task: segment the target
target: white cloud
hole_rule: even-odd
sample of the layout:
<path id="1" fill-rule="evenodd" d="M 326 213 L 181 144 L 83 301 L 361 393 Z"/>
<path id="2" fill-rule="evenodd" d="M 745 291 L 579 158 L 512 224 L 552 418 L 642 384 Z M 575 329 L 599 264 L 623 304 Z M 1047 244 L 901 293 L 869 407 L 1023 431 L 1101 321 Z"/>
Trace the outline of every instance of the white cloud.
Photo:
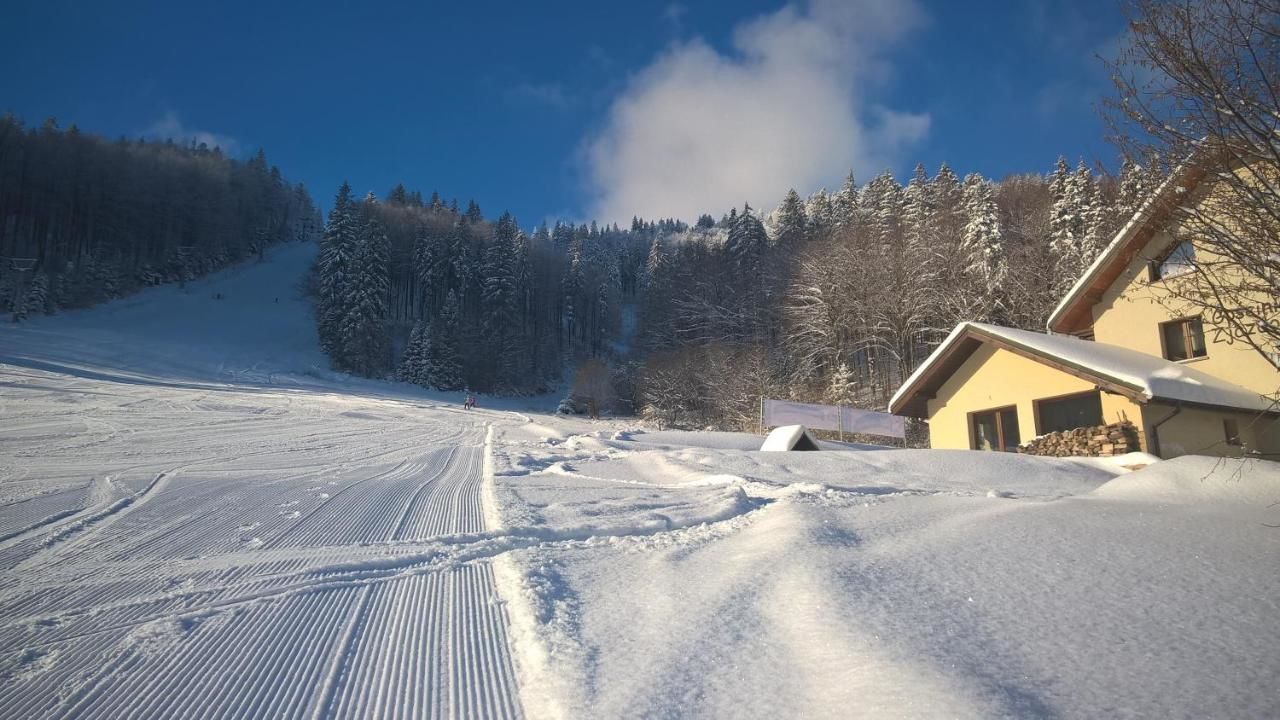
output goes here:
<path id="1" fill-rule="evenodd" d="M 184 127 L 177 113 L 173 111 L 167 111 L 163 116 L 144 131 L 143 136 L 160 140 L 172 140 L 177 143 L 185 144 L 192 141 L 205 144 L 210 148 L 220 147 L 224 154 L 232 156 L 237 155 L 239 147 L 237 140 L 229 136 Z"/>
<path id="2" fill-rule="evenodd" d="M 906 33 L 922 24 L 925 18 L 914 0 L 811 0 L 805 8 L 789 5 L 776 12 L 745 21 L 734 28 L 732 55 L 719 52 L 700 39 L 675 44 L 634 77 L 612 105 L 604 128 L 585 144 L 594 218 L 623 222 L 633 215 L 692 219 L 702 212 L 718 213 L 745 201 L 772 207 L 791 186 L 802 192 L 838 183 L 851 166 L 870 176 L 895 160 L 899 150 L 927 134 L 929 117 L 888 109 L 873 101 L 873 90 L 889 71 L 883 53 Z"/>

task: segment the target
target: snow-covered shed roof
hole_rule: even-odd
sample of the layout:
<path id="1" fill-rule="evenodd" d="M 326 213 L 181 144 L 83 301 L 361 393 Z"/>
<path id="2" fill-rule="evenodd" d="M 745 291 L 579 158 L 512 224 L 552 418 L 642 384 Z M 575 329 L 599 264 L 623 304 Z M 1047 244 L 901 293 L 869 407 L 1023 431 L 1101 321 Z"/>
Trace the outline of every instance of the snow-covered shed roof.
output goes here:
<path id="1" fill-rule="evenodd" d="M 789 425 L 779 427 L 770 432 L 760 449 L 764 451 L 821 450 L 820 446 L 804 425 Z"/>
<path id="2" fill-rule="evenodd" d="M 1272 402 L 1256 392 L 1205 373 L 1190 365 L 1174 362 L 1126 348 L 1062 335 L 1053 335 L 980 323 L 967 322 L 959 324 L 946 339 L 906 381 L 890 400 L 889 409 L 895 414 L 922 417 L 928 416 L 926 402 L 977 348 L 986 342 L 1097 384 L 1100 388 L 1126 396 L 1140 403 L 1159 401 L 1256 411 L 1275 411 Z"/>
<path id="3" fill-rule="evenodd" d="M 1093 322 L 1091 309 L 1148 242 L 1175 199 L 1192 190 L 1206 174 L 1204 161 L 1189 161 L 1178 167 L 1155 192 L 1151 194 L 1059 302 L 1047 321 L 1047 327 L 1051 332 L 1076 333 L 1089 329 Z"/>

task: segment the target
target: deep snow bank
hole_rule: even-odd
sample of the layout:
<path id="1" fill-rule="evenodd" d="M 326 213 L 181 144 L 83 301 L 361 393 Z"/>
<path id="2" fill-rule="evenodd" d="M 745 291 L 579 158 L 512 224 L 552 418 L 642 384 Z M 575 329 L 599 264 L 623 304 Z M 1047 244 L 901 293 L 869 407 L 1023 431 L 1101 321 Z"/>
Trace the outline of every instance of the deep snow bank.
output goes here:
<path id="1" fill-rule="evenodd" d="M 1111 463 L 962 452 L 914 451 L 778 454 L 733 450 L 735 438 L 715 434 L 700 448 L 698 434 L 616 432 L 598 425 L 545 423 L 537 429 L 500 428 L 495 446 L 494 494 L 506 523 L 597 528 L 593 540 L 546 544 L 509 553 L 495 570 L 511 609 L 527 709 L 551 716 L 846 717 L 1263 717 L 1280 713 L 1270 682 L 1280 671 L 1280 579 L 1275 571 L 1280 532 L 1263 523 L 1280 523 L 1280 469 L 1273 463 L 1179 459 L 1130 473 Z M 746 499 L 727 517 L 721 512 L 725 490 L 740 491 Z M 669 531 L 654 520 L 675 515 L 684 520 Z"/>

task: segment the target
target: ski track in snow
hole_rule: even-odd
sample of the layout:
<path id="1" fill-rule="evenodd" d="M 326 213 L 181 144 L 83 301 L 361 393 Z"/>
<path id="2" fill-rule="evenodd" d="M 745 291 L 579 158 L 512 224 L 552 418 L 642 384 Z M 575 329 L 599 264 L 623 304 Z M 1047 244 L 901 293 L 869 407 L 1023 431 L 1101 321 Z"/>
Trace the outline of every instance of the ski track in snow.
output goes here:
<path id="1" fill-rule="evenodd" d="M 84 409 L 117 429 L 90 447 L 72 435 L 64 451 L 49 441 L 26 475 L 73 478 L 80 469 L 97 474 L 42 494 L 19 498 L 22 489 L 41 490 L 39 481 L 6 486 L 12 499 L 0 509 L 0 713 L 6 717 L 519 717 L 521 713 L 507 646 L 505 608 L 496 598 L 488 553 L 453 563 L 433 562 L 443 553 L 429 550 L 440 538 L 487 537 L 481 498 L 484 424 L 382 407 L 364 409 L 379 429 L 362 433 L 359 420 L 296 397 L 226 399 L 217 407 L 189 398 L 190 411 L 167 412 L 187 401 L 149 388 L 122 410 L 118 399 Z M 114 468 L 142 435 L 162 469 L 145 482 L 139 469 Z M 46 395 L 24 392 L 28 412 L 2 418 L 20 426 Z"/>
<path id="2" fill-rule="evenodd" d="M 500 551 L 482 503 L 485 425 L 502 413 L 459 413 L 417 401 L 352 394 L 319 382 L 301 388 L 295 381 L 307 372 L 276 372 L 257 362 L 243 369 L 215 354 L 206 380 L 185 366 L 113 364 L 109 353 L 127 351 L 131 344 L 46 336 L 37 330 L 7 329 L 0 342 L 0 485 L 0 717 L 11 718 L 339 718 L 522 717 L 508 642 L 506 607 L 497 597 L 490 559 Z M 139 297 L 89 313 L 142 312 L 150 306 Z M 227 281 L 271 270 L 271 263 L 232 270 Z M 82 313 L 43 321 L 53 328 L 84 322 Z M 265 292 L 276 293 L 285 282 L 267 282 Z M 93 371 L 68 362 L 79 355 Z"/>

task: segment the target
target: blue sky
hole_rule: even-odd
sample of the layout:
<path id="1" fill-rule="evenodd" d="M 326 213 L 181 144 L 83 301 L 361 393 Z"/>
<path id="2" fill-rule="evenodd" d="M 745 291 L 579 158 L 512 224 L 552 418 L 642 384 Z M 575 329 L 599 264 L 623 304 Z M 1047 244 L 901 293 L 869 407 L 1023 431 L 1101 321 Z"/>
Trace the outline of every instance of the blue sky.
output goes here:
<path id="1" fill-rule="evenodd" d="M 889 0 L 808 0 L 790 5 L 759 0 L 611 3 L 590 1 L 423 3 L 226 2 L 179 7 L 172 3 L 90 3 L 47 0 L 9 5 L 0 32 L 0 105 L 35 125 L 48 115 L 108 136 L 167 135 L 217 138 L 241 156 L 263 146 L 270 159 L 327 205 L 340 181 L 383 194 L 395 183 L 479 202 L 488 216 L 510 208 L 527 227 L 549 216 L 622 220 L 637 212 L 647 215 L 719 213 L 742 200 L 772 207 L 791 185 L 805 195 L 821 185 L 836 186 L 851 164 L 861 181 L 888 167 L 905 179 L 916 162 L 999 177 L 1012 172 L 1047 171 L 1058 154 L 1116 164 L 1095 107 L 1110 85 L 1095 54 L 1108 52 L 1124 29 L 1115 1 L 893 2 Z"/>

